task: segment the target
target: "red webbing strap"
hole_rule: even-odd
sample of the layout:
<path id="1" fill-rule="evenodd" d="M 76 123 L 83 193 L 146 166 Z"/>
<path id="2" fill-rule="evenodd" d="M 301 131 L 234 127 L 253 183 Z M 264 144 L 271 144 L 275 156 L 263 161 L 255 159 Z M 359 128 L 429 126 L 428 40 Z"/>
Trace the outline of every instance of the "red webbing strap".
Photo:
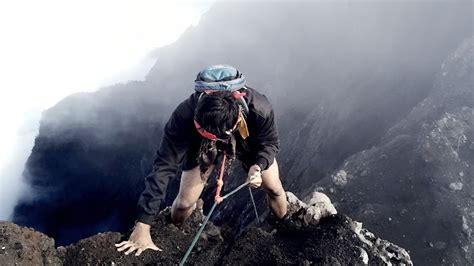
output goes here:
<path id="1" fill-rule="evenodd" d="M 223 199 L 220 194 L 224 183 L 223 180 L 224 173 L 226 160 L 226 153 L 224 153 L 220 171 L 219 177 L 217 181 L 217 187 L 216 191 L 215 200 L 216 204 L 220 204 L 223 200 Z"/>
<path id="2" fill-rule="evenodd" d="M 242 92 L 236 91 L 232 93 L 234 94 L 233 95 L 235 99 L 238 99 L 242 97 L 247 95 L 246 92 Z"/>

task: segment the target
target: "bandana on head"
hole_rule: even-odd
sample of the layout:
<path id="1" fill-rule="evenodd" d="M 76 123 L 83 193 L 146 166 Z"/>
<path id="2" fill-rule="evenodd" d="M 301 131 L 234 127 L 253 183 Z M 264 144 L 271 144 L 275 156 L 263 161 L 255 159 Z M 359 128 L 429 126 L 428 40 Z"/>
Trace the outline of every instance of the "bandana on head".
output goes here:
<path id="1" fill-rule="evenodd" d="M 209 90 L 224 91 L 235 91 L 245 87 L 246 83 L 245 77 L 235 68 L 229 65 L 213 65 L 199 72 L 196 78 L 195 83 L 195 91 L 201 92 Z"/>

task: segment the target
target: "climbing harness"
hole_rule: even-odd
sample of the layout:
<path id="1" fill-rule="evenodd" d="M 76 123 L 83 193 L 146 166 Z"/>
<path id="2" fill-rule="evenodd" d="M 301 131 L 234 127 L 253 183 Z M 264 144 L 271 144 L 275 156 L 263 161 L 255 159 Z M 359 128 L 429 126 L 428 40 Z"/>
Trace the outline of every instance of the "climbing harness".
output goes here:
<path id="1" fill-rule="evenodd" d="M 192 250 L 198 241 L 203 231 L 211 216 L 217 205 L 218 205 L 224 200 L 237 192 L 246 186 L 251 182 L 247 181 L 236 188 L 227 194 L 223 196 L 220 195 L 224 183 L 223 178 L 225 167 L 226 158 L 226 154 L 224 153 L 221 165 L 219 176 L 217 182 L 216 194 L 214 199 L 214 203 L 211 208 L 208 214 L 205 218 L 194 238 L 192 242 L 181 261 L 180 260 L 179 266 L 183 266 L 187 260 Z M 250 196 L 258 222 L 259 222 L 259 218 L 252 192 L 250 186 L 249 188 Z"/>

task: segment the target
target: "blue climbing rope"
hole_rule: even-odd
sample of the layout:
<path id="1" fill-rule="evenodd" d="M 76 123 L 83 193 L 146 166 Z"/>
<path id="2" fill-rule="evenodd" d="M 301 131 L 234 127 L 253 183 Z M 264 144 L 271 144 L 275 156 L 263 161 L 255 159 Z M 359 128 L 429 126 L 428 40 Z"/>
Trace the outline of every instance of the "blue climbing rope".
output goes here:
<path id="1" fill-rule="evenodd" d="M 203 222 L 195 236 L 190 246 L 182 259 L 179 264 L 179 266 L 183 266 L 184 264 L 187 260 L 192 250 L 198 241 L 202 233 L 212 214 L 214 210 L 218 204 L 217 202 L 214 202 L 208 214 L 205 218 Z M 222 200 L 224 200 L 230 196 L 237 192 L 249 184 L 249 180 L 222 197 Z"/>
<path id="2" fill-rule="evenodd" d="M 251 200 L 254 210 L 257 221 L 257 225 L 260 225 L 260 221 L 256 206 L 253 195 L 251 188 L 250 186 L 249 188 L 249 192 Z"/>

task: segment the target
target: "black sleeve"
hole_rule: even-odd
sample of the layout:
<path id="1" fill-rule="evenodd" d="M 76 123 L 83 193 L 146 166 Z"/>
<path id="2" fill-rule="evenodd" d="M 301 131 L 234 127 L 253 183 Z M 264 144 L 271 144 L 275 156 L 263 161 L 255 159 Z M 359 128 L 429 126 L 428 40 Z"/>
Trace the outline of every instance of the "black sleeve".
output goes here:
<path id="1" fill-rule="evenodd" d="M 155 215 L 159 212 L 161 203 L 164 199 L 168 183 L 170 179 L 176 176 L 177 171 L 186 151 L 188 150 L 191 130 L 193 130 L 192 126 L 193 112 L 190 108 L 188 101 L 183 101 L 172 114 L 164 129 L 164 132 L 160 147 L 157 152 L 152 171 L 149 175 L 145 177 L 145 188 L 140 197 L 138 202 L 139 214 L 138 221 L 148 224 L 151 224 Z"/>
<path id="2" fill-rule="evenodd" d="M 269 105 L 270 110 L 267 115 L 263 116 L 257 114 L 257 128 L 255 137 L 257 141 L 258 145 L 258 150 L 255 164 L 259 165 L 262 169 L 262 171 L 267 169 L 273 162 L 275 158 L 278 153 L 280 144 L 279 137 L 276 125 L 275 120 L 273 109 L 271 109 L 271 105 Z"/>

